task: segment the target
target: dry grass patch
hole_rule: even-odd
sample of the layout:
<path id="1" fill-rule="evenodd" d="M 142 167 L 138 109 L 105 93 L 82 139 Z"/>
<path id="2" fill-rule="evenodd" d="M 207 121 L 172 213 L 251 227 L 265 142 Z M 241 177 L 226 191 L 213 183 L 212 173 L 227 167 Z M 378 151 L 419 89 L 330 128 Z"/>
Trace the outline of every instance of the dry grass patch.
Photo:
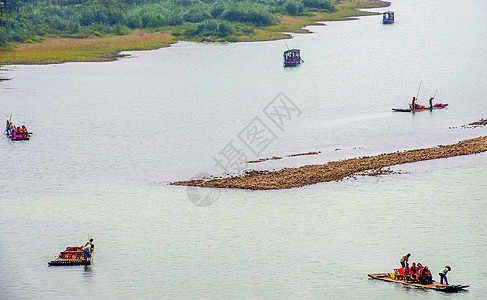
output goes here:
<path id="1" fill-rule="evenodd" d="M 71 61 L 79 62 L 94 61 L 113 61 L 120 57 L 120 51 L 154 49 L 166 46 L 174 42 L 174 37 L 167 33 L 150 33 L 137 30 L 130 34 L 121 36 L 109 35 L 101 37 L 92 37 L 80 39 L 51 37 L 40 43 L 21 44 L 16 46 L 9 51 L 4 51 L 0 52 L 0 64 L 38 64 L 61 63 Z"/>

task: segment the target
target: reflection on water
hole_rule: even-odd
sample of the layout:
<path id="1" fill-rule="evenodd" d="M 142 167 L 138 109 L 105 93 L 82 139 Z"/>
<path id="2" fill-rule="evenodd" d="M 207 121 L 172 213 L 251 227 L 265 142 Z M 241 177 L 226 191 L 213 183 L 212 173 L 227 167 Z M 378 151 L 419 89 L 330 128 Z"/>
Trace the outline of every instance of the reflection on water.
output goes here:
<path id="1" fill-rule="evenodd" d="M 83 277 L 86 278 L 92 278 L 94 276 L 93 269 L 93 263 L 92 261 L 92 265 L 85 265 L 84 268 Z"/>

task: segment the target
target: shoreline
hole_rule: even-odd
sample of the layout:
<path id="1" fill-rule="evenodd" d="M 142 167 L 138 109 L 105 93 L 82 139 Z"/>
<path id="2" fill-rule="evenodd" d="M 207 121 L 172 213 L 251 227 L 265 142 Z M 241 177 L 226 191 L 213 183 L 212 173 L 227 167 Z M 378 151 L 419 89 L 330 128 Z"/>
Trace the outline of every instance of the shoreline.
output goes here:
<path id="1" fill-rule="evenodd" d="M 178 39 L 171 30 L 160 32 L 146 32 L 136 28 L 127 35 L 116 36 L 111 34 L 98 37 L 91 37 L 80 39 L 72 38 L 48 37 L 41 43 L 27 43 L 16 45 L 13 50 L 0 51 L 0 68 L 5 65 L 35 65 L 58 64 L 73 62 L 111 62 L 130 55 L 120 53 L 127 51 L 139 51 L 160 49 L 180 41 L 216 43 L 230 43 L 230 41 L 214 41 L 210 40 L 194 41 L 190 39 Z M 255 35 L 249 36 L 239 36 L 235 42 L 259 42 L 292 39 L 292 33 L 313 33 L 305 26 L 327 26 L 321 22 L 348 21 L 354 20 L 358 17 L 381 14 L 377 12 L 366 12 L 359 9 L 366 9 L 381 8 L 390 6 L 390 2 L 382 0 L 365 0 L 364 2 L 358 1 L 351 4 L 343 4 L 340 9 L 332 13 L 316 12 L 310 11 L 307 15 L 295 16 L 282 15 L 280 24 L 255 29 Z"/>
<path id="2" fill-rule="evenodd" d="M 487 151 L 487 136 L 479 137 L 460 141 L 455 144 L 445 146 L 441 145 L 429 148 L 410 150 L 401 152 L 387 153 L 374 156 L 368 156 L 337 161 L 333 161 L 319 165 L 309 165 L 293 168 L 287 168 L 276 171 L 257 171 L 253 170 L 247 171 L 244 175 L 225 178 L 217 178 L 209 180 L 201 180 L 179 181 L 170 183 L 170 185 L 222 188 L 242 189 L 253 190 L 269 190 L 297 188 L 318 183 L 337 181 L 366 172 L 374 171 L 379 175 L 385 173 L 382 168 L 408 163 L 459 156 L 477 154 Z"/>

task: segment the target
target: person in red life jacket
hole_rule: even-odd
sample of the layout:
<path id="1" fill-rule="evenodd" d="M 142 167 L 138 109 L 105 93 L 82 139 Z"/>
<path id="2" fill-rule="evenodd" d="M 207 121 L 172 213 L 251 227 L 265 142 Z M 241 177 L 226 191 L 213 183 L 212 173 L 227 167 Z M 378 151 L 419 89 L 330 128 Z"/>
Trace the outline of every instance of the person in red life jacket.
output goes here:
<path id="1" fill-rule="evenodd" d="M 407 263 L 406 262 L 406 266 L 402 268 L 398 269 L 399 274 L 403 276 L 404 277 L 409 276 L 407 275 L 411 275 L 410 270 L 410 269 Z"/>
<path id="2" fill-rule="evenodd" d="M 400 260 L 400 263 L 402 267 L 405 267 L 408 262 L 408 260 L 411 255 L 410 253 L 403 255 Z"/>
<path id="3" fill-rule="evenodd" d="M 406 276 L 405 269 L 405 267 L 401 268 L 399 268 L 398 271 L 399 274 L 404 277 Z"/>

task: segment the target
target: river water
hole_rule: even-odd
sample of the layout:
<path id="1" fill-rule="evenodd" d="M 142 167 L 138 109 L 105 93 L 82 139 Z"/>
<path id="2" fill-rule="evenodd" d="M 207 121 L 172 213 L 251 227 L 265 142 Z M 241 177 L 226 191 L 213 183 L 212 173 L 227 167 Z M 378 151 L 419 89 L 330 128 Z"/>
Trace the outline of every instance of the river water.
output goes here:
<path id="1" fill-rule="evenodd" d="M 258 191 L 191 189 L 167 185 L 171 182 L 209 174 L 235 173 L 244 168 L 273 169 L 446 144 L 487 134 L 487 128 L 464 128 L 460 126 L 486 117 L 487 73 L 487 2 L 480 0 L 452 1 L 394 1 L 395 25 L 381 25 L 379 16 L 309 27 L 313 34 L 296 35 L 291 40 L 217 45 L 181 42 L 163 49 L 130 53 L 132 57 L 109 63 L 73 63 L 39 66 L 10 66 L 2 68 L 0 76 L 12 79 L 0 83 L 0 114 L 17 125 L 26 124 L 34 134 L 29 142 L 0 141 L 0 299 L 107 298 L 205 298 L 258 298 L 380 299 L 441 298 L 483 299 L 487 291 L 487 273 L 482 263 L 487 252 L 486 218 L 487 153 L 395 166 L 395 174 L 378 177 L 360 177 L 289 190 Z M 412 252 L 411 260 L 428 265 L 437 281 L 439 270 L 447 264 L 453 267 L 448 277 L 451 284 L 471 284 L 469 291 L 451 295 L 369 280 L 366 273 L 389 272 L 398 266 L 401 255 Z M 90 234 L 96 246 L 92 267 L 48 267 L 47 263 L 67 246 L 82 245 Z M 448 109 L 414 113 L 392 113 L 391 107 L 404 108 L 417 93 L 420 82 L 419 103 L 424 104 L 437 91 L 435 102 L 449 103 Z M 305 63 L 296 68 L 282 68 L 282 53 L 287 46 L 301 49 Z M 257 164 L 237 162 L 274 156 L 285 158 Z M 321 151 L 318 155 L 291 157 L 285 156 L 310 151 Z"/>

